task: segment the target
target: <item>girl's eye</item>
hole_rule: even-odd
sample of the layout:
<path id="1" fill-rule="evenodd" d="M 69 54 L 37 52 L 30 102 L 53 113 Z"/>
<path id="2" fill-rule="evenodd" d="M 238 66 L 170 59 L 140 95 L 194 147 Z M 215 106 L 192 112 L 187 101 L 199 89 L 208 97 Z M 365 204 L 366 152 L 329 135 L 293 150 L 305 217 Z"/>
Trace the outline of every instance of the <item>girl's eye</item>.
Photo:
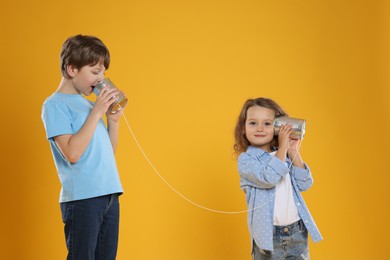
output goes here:
<path id="1" fill-rule="evenodd" d="M 266 122 L 265 124 L 266 126 L 270 126 L 273 125 L 269 122 Z"/>
<path id="2" fill-rule="evenodd" d="M 253 122 L 249 122 L 249 125 L 255 125 L 257 123 Z"/>

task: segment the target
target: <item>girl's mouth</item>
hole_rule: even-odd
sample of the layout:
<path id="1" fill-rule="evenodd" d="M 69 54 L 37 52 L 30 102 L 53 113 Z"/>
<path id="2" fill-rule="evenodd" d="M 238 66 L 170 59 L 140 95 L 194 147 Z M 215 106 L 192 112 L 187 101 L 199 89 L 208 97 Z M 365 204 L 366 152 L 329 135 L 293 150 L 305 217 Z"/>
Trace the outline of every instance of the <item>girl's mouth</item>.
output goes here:
<path id="1" fill-rule="evenodd" d="M 255 137 L 265 137 L 265 135 L 255 135 Z"/>

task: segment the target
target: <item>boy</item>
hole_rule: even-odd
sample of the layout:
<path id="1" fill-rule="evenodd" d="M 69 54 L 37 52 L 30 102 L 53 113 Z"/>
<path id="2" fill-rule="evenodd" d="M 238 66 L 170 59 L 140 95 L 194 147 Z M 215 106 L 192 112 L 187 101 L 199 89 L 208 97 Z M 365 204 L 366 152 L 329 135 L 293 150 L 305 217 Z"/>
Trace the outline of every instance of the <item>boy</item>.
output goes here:
<path id="1" fill-rule="evenodd" d="M 60 57 L 61 65 L 62 79 L 58 88 L 43 104 L 42 117 L 61 184 L 60 203 L 68 253 L 67 259 L 82 260 L 102 259 L 107 260 L 115 259 L 118 245 L 119 215 L 119 204 L 118 197 L 123 191 L 116 165 L 114 154 L 118 141 L 119 120 L 123 111 L 112 114 L 106 111 L 114 101 L 115 96 L 119 94 L 118 90 L 105 87 L 100 91 L 95 103 L 89 101 L 81 95 L 90 95 L 98 82 L 103 80 L 105 70 L 109 68 L 110 58 L 109 51 L 100 39 L 92 36 L 77 35 L 67 39 L 63 44 Z M 105 113 L 107 118 L 107 128 L 102 118 Z"/>

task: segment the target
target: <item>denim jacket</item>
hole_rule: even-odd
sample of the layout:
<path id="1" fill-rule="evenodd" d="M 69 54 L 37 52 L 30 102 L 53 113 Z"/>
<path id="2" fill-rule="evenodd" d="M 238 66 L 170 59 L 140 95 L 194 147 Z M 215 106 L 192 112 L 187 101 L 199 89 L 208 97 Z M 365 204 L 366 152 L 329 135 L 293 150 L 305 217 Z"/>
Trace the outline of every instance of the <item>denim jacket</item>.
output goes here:
<path id="1" fill-rule="evenodd" d="M 273 225 L 275 194 L 275 187 L 282 177 L 284 177 L 289 171 L 291 165 L 291 172 L 290 171 L 294 199 L 299 215 L 315 243 L 323 239 L 308 209 L 300 192 L 305 191 L 310 188 L 313 183 L 313 179 L 309 168 L 305 163 L 305 169 L 297 167 L 291 164 L 291 160 L 287 158 L 285 163 L 278 158 L 271 155 L 262 149 L 250 146 L 247 151 L 241 154 L 238 159 L 238 169 L 240 176 L 240 181 L 241 189 L 246 193 L 246 201 L 248 208 L 248 223 L 252 244 L 253 240 L 260 249 L 273 251 Z"/>

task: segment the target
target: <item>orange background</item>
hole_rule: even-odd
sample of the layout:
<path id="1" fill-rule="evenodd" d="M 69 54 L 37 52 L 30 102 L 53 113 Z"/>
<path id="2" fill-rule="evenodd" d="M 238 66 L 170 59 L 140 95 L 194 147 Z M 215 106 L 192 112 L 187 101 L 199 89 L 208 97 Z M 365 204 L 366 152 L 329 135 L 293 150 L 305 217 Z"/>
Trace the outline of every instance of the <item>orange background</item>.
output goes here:
<path id="1" fill-rule="evenodd" d="M 301 148 L 303 157 L 311 167 L 315 180 L 314 187 L 303 195 L 325 239 L 317 244 L 310 243 L 311 259 L 384 259 L 387 254 L 389 176 L 386 164 L 388 160 L 390 103 L 389 76 L 389 5 L 388 1 L 228 0 L 186 1 L 180 0 L 76 1 L 70 2 L 21 0 L 2 2 L 0 47 L 2 51 L 1 74 L 1 148 L 2 179 L 1 184 L 0 244 L 2 259 L 64 259 L 66 251 L 58 199 L 60 186 L 40 116 L 42 103 L 57 87 L 60 81 L 59 56 L 61 45 L 67 37 L 78 33 L 99 36 L 111 51 L 112 62 L 107 76 L 130 97 L 126 115 L 143 149 L 163 177 L 186 197 L 203 206 L 223 211 L 238 211 L 246 208 L 232 151 L 234 124 L 245 99 L 261 96 L 273 98 L 292 116 L 307 119 L 307 133 Z M 196 207 L 179 197 L 157 176 L 142 155 L 122 119 L 117 160 L 125 193 L 121 198 L 121 220 L 118 259 L 184 259 L 189 260 L 250 259 L 250 243 L 245 214 L 219 214 Z"/>

